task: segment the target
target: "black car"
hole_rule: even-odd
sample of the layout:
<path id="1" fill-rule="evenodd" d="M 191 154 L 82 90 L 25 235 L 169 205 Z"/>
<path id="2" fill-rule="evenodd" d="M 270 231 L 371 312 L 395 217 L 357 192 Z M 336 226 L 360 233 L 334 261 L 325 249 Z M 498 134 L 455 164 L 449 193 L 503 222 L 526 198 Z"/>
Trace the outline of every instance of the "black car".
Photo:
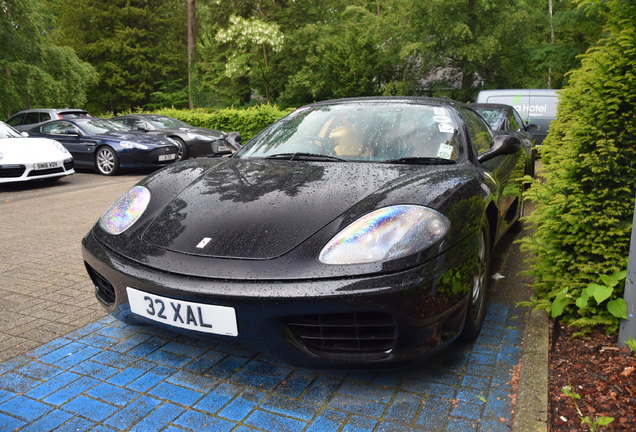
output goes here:
<path id="1" fill-rule="evenodd" d="M 536 127 L 536 125 L 526 125 L 514 107 L 505 104 L 483 103 L 474 103 L 468 105 L 484 118 L 495 132 L 506 132 L 514 134 L 520 139 L 528 155 L 528 166 L 527 171 L 529 175 L 534 176 L 534 165 L 536 154 L 536 140 L 530 132 L 531 129 Z"/>
<path id="2" fill-rule="evenodd" d="M 144 168 L 156 168 L 175 162 L 178 149 L 174 142 L 167 138 L 132 132 L 106 119 L 91 117 L 83 118 L 56 120 L 39 124 L 28 131 L 29 135 L 46 137 L 60 142 L 72 154 L 77 168 L 95 168 L 101 175 L 114 175 L 121 169 Z"/>
<path id="3" fill-rule="evenodd" d="M 204 338 L 241 341 L 299 366 L 355 368 L 407 364 L 433 353 L 459 337 L 470 341 L 478 335 L 484 319 L 491 250 L 504 233 L 517 222 L 522 206 L 522 185 L 517 180 L 525 174 L 526 154 L 518 138 L 509 134 L 495 134 L 474 110 L 449 100 L 421 98 L 361 98 L 320 102 L 299 109 L 263 130 L 230 158 L 206 158 L 176 164 L 156 172 L 126 192 L 101 217 L 82 242 L 83 258 L 100 303 L 118 319 L 134 324 L 152 324 Z"/>
<path id="4" fill-rule="evenodd" d="M 222 131 L 192 126 L 180 120 L 168 116 L 151 114 L 132 114 L 115 117 L 111 120 L 120 124 L 132 130 L 136 130 L 169 137 L 173 139 L 177 144 L 179 148 L 178 155 L 178 160 L 184 160 L 190 157 L 215 156 L 225 155 L 231 153 L 231 148 L 228 144 L 225 139 L 227 135 Z"/>
<path id="5" fill-rule="evenodd" d="M 26 131 L 33 128 L 37 124 L 52 120 L 65 119 L 69 119 L 81 117 L 90 117 L 88 111 L 74 108 L 53 109 L 45 108 L 39 108 L 37 109 L 29 109 L 18 112 L 11 116 L 6 122 L 8 124 L 20 131 Z"/>

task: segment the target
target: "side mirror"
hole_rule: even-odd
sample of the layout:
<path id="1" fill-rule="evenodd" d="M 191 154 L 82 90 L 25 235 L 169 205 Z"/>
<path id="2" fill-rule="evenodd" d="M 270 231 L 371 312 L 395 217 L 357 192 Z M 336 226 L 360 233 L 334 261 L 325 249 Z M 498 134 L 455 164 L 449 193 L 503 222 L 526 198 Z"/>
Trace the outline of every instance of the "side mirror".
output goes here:
<path id="1" fill-rule="evenodd" d="M 518 151 L 522 148 L 522 143 L 516 136 L 508 134 L 499 134 L 494 137 L 494 143 L 492 148 L 478 156 L 479 162 L 484 162 L 500 155 L 512 154 Z"/>
<path id="2" fill-rule="evenodd" d="M 29 137 L 29 133 L 25 131 L 24 131 L 20 133 L 22 134 L 21 135 L 24 137 Z"/>
<path id="3" fill-rule="evenodd" d="M 225 138 L 225 140 L 234 150 L 235 151 L 239 150 L 242 146 L 242 139 L 239 133 L 237 132 L 229 132 Z"/>

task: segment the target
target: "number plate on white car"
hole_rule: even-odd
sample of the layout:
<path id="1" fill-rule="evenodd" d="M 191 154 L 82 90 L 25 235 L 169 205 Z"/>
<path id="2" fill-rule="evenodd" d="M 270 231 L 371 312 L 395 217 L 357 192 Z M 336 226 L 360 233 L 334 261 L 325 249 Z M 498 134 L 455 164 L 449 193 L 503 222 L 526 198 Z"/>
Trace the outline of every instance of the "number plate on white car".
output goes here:
<path id="1" fill-rule="evenodd" d="M 144 292 L 127 286 L 127 291 L 131 312 L 155 321 L 181 328 L 202 332 L 234 336 L 238 335 L 235 309 L 230 307 L 197 303 L 173 299 Z"/>
<path id="2" fill-rule="evenodd" d="M 58 167 L 58 162 L 45 162 L 43 163 L 35 163 L 35 169 L 39 170 L 43 169 L 47 169 L 54 168 Z"/>

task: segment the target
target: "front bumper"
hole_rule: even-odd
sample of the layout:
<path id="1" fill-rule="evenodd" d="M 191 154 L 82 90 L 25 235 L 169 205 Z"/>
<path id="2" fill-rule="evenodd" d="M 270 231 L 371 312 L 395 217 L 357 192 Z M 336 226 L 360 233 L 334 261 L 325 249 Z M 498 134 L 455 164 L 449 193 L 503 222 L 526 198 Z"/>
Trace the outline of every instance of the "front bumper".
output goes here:
<path id="1" fill-rule="evenodd" d="M 173 331 L 211 340 L 235 340 L 299 366 L 322 368 L 362 368 L 403 365 L 412 363 L 436 352 L 453 341 L 462 330 L 467 302 L 466 291 L 445 289 L 442 282 L 451 274 L 466 273 L 467 260 L 456 263 L 445 254 L 426 264 L 409 270 L 387 274 L 334 279 L 282 281 L 241 281 L 192 277 L 166 272 L 137 263 L 118 254 L 103 245 L 89 232 L 82 242 L 82 252 L 87 270 L 96 288 L 96 296 L 106 309 L 120 320 L 135 324 L 147 323 L 166 327 Z M 131 313 L 126 291 L 127 287 L 160 296 L 190 302 L 232 307 L 236 312 L 238 337 L 215 335 L 164 325 Z"/>
<path id="2" fill-rule="evenodd" d="M 4 183 L 25 181 L 52 178 L 56 178 L 74 174 L 74 161 L 71 157 L 54 161 L 57 166 L 53 168 L 38 168 L 35 163 L 17 164 L 0 164 L 0 183 Z"/>

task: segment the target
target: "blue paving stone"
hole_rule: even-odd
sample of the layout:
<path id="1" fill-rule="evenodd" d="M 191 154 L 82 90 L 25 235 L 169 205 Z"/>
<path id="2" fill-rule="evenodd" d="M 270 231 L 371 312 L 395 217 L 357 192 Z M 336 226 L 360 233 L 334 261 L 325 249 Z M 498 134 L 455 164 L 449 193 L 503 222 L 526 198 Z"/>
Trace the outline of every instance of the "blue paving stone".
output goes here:
<path id="1" fill-rule="evenodd" d="M 73 371 L 80 374 L 90 376 L 102 380 L 106 380 L 119 372 L 119 369 L 89 360 L 87 360 L 73 367 Z"/>
<path id="2" fill-rule="evenodd" d="M 189 410 L 184 413 L 175 420 L 174 424 L 198 431 L 223 432 L 232 430 L 236 424 L 227 420 L 221 419 L 195 411 Z"/>
<path id="3" fill-rule="evenodd" d="M 92 360 L 106 365 L 120 369 L 126 368 L 132 365 L 140 359 L 133 356 L 123 354 L 106 350 L 108 351 L 103 351 L 99 354 L 94 356 Z"/>
<path id="4" fill-rule="evenodd" d="M 264 390 L 267 389 L 271 389 L 277 386 L 284 380 L 284 376 L 268 375 L 263 375 L 249 372 L 245 370 L 240 370 L 233 375 L 232 380 L 239 384 Z"/>
<path id="5" fill-rule="evenodd" d="M 149 390 L 154 387 L 167 378 L 168 375 L 164 373 L 157 368 L 154 369 L 142 375 L 127 385 L 127 387 L 133 390 L 140 392 L 145 392 Z"/>
<path id="6" fill-rule="evenodd" d="M 481 343 L 476 343 L 473 347 L 473 351 L 474 353 L 478 353 L 494 355 L 496 356 L 499 351 L 501 348 L 501 346 L 497 346 L 489 345 Z"/>
<path id="7" fill-rule="evenodd" d="M 174 384 L 183 386 L 201 392 L 206 393 L 218 385 L 220 381 L 209 377 L 184 371 L 179 371 L 169 377 L 166 381 Z"/>
<path id="8" fill-rule="evenodd" d="M 474 362 L 481 364 L 489 365 L 493 365 L 496 363 L 497 357 L 494 355 L 487 354 L 481 353 L 473 353 L 471 356 L 471 363 Z"/>
<path id="9" fill-rule="evenodd" d="M 27 364 L 21 367 L 16 369 L 16 372 L 38 380 L 46 380 L 51 378 L 56 375 L 60 374 L 63 371 L 60 368 L 35 361 Z"/>
<path id="10" fill-rule="evenodd" d="M 151 353 L 144 358 L 149 361 L 154 362 L 161 365 L 169 367 L 180 368 L 184 366 L 189 363 L 192 359 L 188 357 L 181 355 L 176 354 L 159 349 Z"/>
<path id="11" fill-rule="evenodd" d="M 138 344 L 133 348 L 128 351 L 127 354 L 138 357 L 145 358 L 150 354 L 156 351 L 168 342 L 164 339 L 154 336 L 149 338 Z"/>
<path id="12" fill-rule="evenodd" d="M 68 422 L 60 426 L 53 431 L 58 432 L 68 432 L 87 431 L 96 426 L 96 424 L 90 420 L 79 417 L 72 417 Z"/>
<path id="13" fill-rule="evenodd" d="M 23 432 L 34 432 L 51 431 L 70 420 L 74 416 L 62 410 L 56 410 L 47 414 L 38 420 L 31 423 L 20 431 Z M 4 430 L 1 426 L 0 430 Z"/>
<path id="14" fill-rule="evenodd" d="M 369 432 L 373 431 L 378 422 L 374 420 L 363 417 L 357 416 L 352 416 L 342 430 L 344 432 Z"/>
<path id="15" fill-rule="evenodd" d="M 30 351 L 29 355 L 33 357 L 37 358 L 52 352 L 72 342 L 72 340 L 67 338 L 70 336 L 59 338 L 49 342 L 42 346 Z"/>
<path id="16" fill-rule="evenodd" d="M 474 421 L 469 420 L 465 419 L 450 419 L 446 431 L 449 432 L 477 432 L 478 424 Z"/>
<path id="17" fill-rule="evenodd" d="M 82 377 L 60 388 L 42 400 L 45 402 L 55 405 L 61 405 L 98 384 L 99 384 L 99 381 L 89 377 Z"/>
<path id="18" fill-rule="evenodd" d="M 79 339 L 97 331 L 105 327 L 105 324 L 98 321 L 93 323 L 89 324 L 66 335 L 66 337 L 73 339 Z"/>
<path id="19" fill-rule="evenodd" d="M 307 402 L 317 404 L 323 403 L 332 397 L 336 392 L 341 383 L 340 379 L 325 376 L 321 376 L 317 378 L 301 396 L 301 399 Z"/>
<path id="20" fill-rule="evenodd" d="M 228 356 L 223 359 L 215 364 L 208 372 L 210 376 L 220 379 L 225 379 L 234 373 L 245 364 L 250 360 L 247 358 L 236 356 Z"/>
<path id="21" fill-rule="evenodd" d="M 308 424 L 297 419 L 293 419 L 277 415 L 267 412 L 259 410 L 255 410 L 245 421 L 246 424 L 254 427 L 280 432 L 296 432 L 304 429 Z"/>
<path id="22" fill-rule="evenodd" d="M 413 387 L 416 392 L 430 396 L 442 397 L 450 399 L 454 397 L 457 389 L 454 387 L 448 386 L 443 384 L 426 382 L 422 382 L 420 383 L 414 383 L 408 386 L 404 386 L 404 389 L 409 390 Z"/>
<path id="23" fill-rule="evenodd" d="M 299 397 L 302 393 L 312 382 L 316 378 L 315 374 L 301 370 L 294 370 L 276 389 L 276 393 L 285 396 L 295 398 Z"/>
<path id="24" fill-rule="evenodd" d="M 63 387 L 68 385 L 74 381 L 78 380 L 81 376 L 71 372 L 64 372 L 64 373 L 57 375 L 42 383 L 25 393 L 28 396 L 34 399 L 41 399 L 55 392 Z"/>
<path id="25" fill-rule="evenodd" d="M 214 351 L 210 352 L 207 352 L 189 364 L 185 366 L 184 370 L 194 373 L 203 373 L 214 366 L 217 363 L 227 356 L 225 353 L 221 353 Z"/>
<path id="26" fill-rule="evenodd" d="M 169 401 L 185 405 L 192 405 L 203 397 L 203 393 L 198 392 L 184 387 L 179 386 L 166 382 L 161 382 L 155 387 L 151 389 L 148 393 L 161 399 L 169 400 Z"/>
<path id="27" fill-rule="evenodd" d="M 347 395 L 385 403 L 389 403 L 393 397 L 395 390 L 394 388 L 386 388 L 355 382 L 344 382 L 337 392 Z"/>
<path id="28" fill-rule="evenodd" d="M 241 392 L 243 388 L 233 384 L 223 383 L 213 390 L 193 407 L 204 412 L 214 413 L 218 411 Z"/>
<path id="29" fill-rule="evenodd" d="M 266 393 L 249 389 L 246 390 L 237 397 L 228 403 L 222 410 L 218 412 L 219 416 L 238 422 L 247 417 L 262 400 L 266 397 Z"/>
<path id="30" fill-rule="evenodd" d="M 0 388 L 7 390 L 14 393 L 24 392 L 40 384 L 40 381 L 23 375 L 12 372 L 8 372 L 2 376 L 2 380 L 0 380 Z"/>
<path id="31" fill-rule="evenodd" d="M 438 431 L 444 430 L 446 424 L 446 420 L 453 407 L 452 403 L 448 400 L 439 398 L 430 397 L 425 399 L 424 404 L 417 419 L 416 424 L 428 429 Z"/>
<path id="32" fill-rule="evenodd" d="M 107 403 L 121 407 L 125 406 L 138 396 L 136 392 L 106 383 L 102 383 L 86 392 L 87 395 L 93 398 L 101 400 Z"/>
<path id="33" fill-rule="evenodd" d="M 413 421 L 423 403 L 423 399 L 421 396 L 410 393 L 403 392 L 399 392 L 389 407 L 388 411 L 383 420 L 394 423 L 409 424 Z"/>
<path id="34" fill-rule="evenodd" d="M 155 365 L 151 363 L 144 361 L 138 361 L 132 365 L 122 370 L 118 373 L 112 376 L 108 381 L 113 384 L 123 386 L 128 384 L 134 380 L 140 377 L 155 367 Z"/>
<path id="35" fill-rule="evenodd" d="M 14 417 L 0 413 L 0 430 L 5 431 L 11 431 L 16 430 L 21 427 L 27 424 L 27 423 Z"/>
<path id="36" fill-rule="evenodd" d="M 479 362 L 470 362 L 466 370 L 466 374 L 476 375 L 486 377 L 491 377 L 496 369 L 494 365 L 478 363 Z"/>
<path id="37" fill-rule="evenodd" d="M 457 392 L 455 397 L 457 400 L 474 404 L 481 404 L 485 403 L 479 398 L 487 399 L 489 393 L 489 389 L 483 390 L 466 387 L 461 387 Z"/>
<path id="38" fill-rule="evenodd" d="M 361 400 L 360 399 L 347 396 L 338 393 L 334 398 L 330 400 L 327 406 L 331 409 L 335 409 L 353 414 L 359 414 L 368 417 L 379 418 L 384 412 L 388 405 L 376 402 Z"/>
<path id="39" fill-rule="evenodd" d="M 0 403 L 12 398 L 16 395 L 14 394 L 16 393 L 8 391 L 4 390 L 0 390 Z"/>
<path id="40" fill-rule="evenodd" d="M 503 422 L 499 419 L 490 419 L 486 418 L 481 420 L 480 427 L 480 431 L 489 432 L 510 432 L 512 429 L 508 424 Z"/>
<path id="41" fill-rule="evenodd" d="M 378 425 L 375 431 L 378 432 L 421 432 L 424 429 L 407 426 L 400 424 L 396 424 L 388 422 L 383 422 Z"/>
<path id="42" fill-rule="evenodd" d="M 97 333 L 93 333 L 82 338 L 79 341 L 87 345 L 92 346 L 98 348 L 108 348 L 116 344 L 118 340 L 108 337 L 102 335 Z"/>
<path id="43" fill-rule="evenodd" d="M 137 347 L 152 337 L 151 335 L 140 333 L 134 333 L 129 337 L 110 348 L 112 350 L 121 353 L 126 353 L 131 350 Z"/>
<path id="44" fill-rule="evenodd" d="M 403 379 L 404 375 L 403 371 L 383 371 L 376 376 L 372 381 L 372 384 L 388 387 L 399 387 Z"/>
<path id="45" fill-rule="evenodd" d="M 474 400 L 479 404 L 472 403 L 468 403 L 462 400 L 451 412 L 451 416 L 464 417 L 473 420 L 478 420 L 481 416 L 483 409 L 483 403 L 477 399 Z"/>
<path id="46" fill-rule="evenodd" d="M 132 432 L 137 432 L 158 431 L 164 428 L 174 421 L 181 414 L 186 411 L 186 409 L 170 403 L 164 403 L 142 419 L 129 430 Z"/>
<path id="47" fill-rule="evenodd" d="M 93 399 L 83 395 L 81 395 L 62 406 L 64 410 L 90 419 L 96 422 L 101 422 L 117 411 L 115 406 Z"/>
<path id="48" fill-rule="evenodd" d="M 483 391 L 488 391 L 490 386 L 490 380 L 485 377 L 469 375 L 465 375 L 462 379 L 461 383 L 461 387 L 464 388 L 468 387 L 476 389 Z"/>
<path id="49" fill-rule="evenodd" d="M 282 397 L 272 396 L 267 399 L 261 406 L 262 409 L 306 421 L 310 421 L 317 413 L 320 408 L 316 405 L 299 402 L 292 399 Z"/>
<path id="50" fill-rule="evenodd" d="M 162 430 L 162 432 L 187 432 L 187 430 L 180 427 L 174 426 L 168 426 L 168 427 Z"/>
<path id="51" fill-rule="evenodd" d="M 105 326 L 95 332 L 96 334 L 107 337 L 113 339 L 119 339 L 120 341 L 128 338 L 135 334 L 135 333 L 128 328 L 117 327 L 111 326 Z"/>
<path id="52" fill-rule="evenodd" d="M 496 390 L 492 390 L 487 400 L 486 407 L 484 412 L 484 416 L 488 417 L 499 418 L 504 418 L 508 419 L 511 415 L 511 404 L 510 400 L 509 393 L 502 391 Z"/>
<path id="53" fill-rule="evenodd" d="M 377 376 L 377 372 L 371 371 L 352 371 L 346 375 L 347 380 L 357 381 L 365 383 L 371 383 Z"/>
<path id="54" fill-rule="evenodd" d="M 343 426 L 347 419 L 347 415 L 334 411 L 326 410 L 312 422 L 308 428 L 305 432 L 333 432 L 340 431 L 341 427 Z"/>
<path id="55" fill-rule="evenodd" d="M 39 358 L 41 362 L 58 366 L 62 368 L 67 368 L 96 355 L 100 350 L 94 347 L 92 347 L 76 342 L 72 342 L 51 352 Z"/>
<path id="56" fill-rule="evenodd" d="M 18 418 L 27 422 L 32 422 L 51 411 L 53 409 L 51 406 L 20 395 L 16 397 L 0 404 L 0 411 Z"/>
<path id="57" fill-rule="evenodd" d="M 198 358 L 200 356 L 206 351 L 206 348 L 175 342 L 170 342 L 161 348 L 161 350 L 189 357 L 192 359 Z"/>
<path id="58" fill-rule="evenodd" d="M 125 430 L 129 428 L 141 418 L 145 417 L 150 412 L 162 403 L 160 400 L 143 395 L 130 403 L 104 422 L 107 425 L 119 430 Z"/>
<path id="59" fill-rule="evenodd" d="M 115 432 L 113 429 L 105 427 L 106 426 L 101 425 L 97 425 L 91 429 L 90 432 Z"/>

